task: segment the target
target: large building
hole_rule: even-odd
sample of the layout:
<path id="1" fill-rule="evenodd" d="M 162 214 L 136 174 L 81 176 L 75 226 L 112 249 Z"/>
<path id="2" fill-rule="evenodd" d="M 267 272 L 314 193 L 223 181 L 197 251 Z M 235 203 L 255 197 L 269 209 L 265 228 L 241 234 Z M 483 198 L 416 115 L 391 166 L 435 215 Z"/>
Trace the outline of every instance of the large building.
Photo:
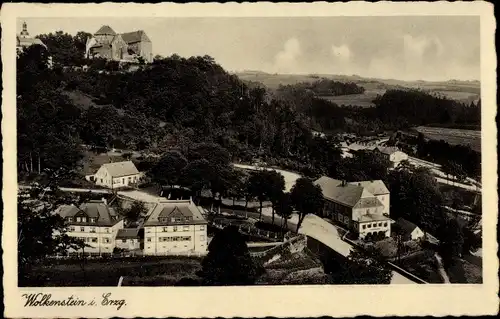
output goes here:
<path id="1" fill-rule="evenodd" d="M 190 200 L 169 200 L 158 202 L 151 210 L 148 214 L 148 217 L 144 224 L 144 255 L 165 255 L 171 253 L 185 253 L 192 252 L 203 253 L 207 251 L 207 223 L 202 214 L 202 208 L 196 205 Z"/>
<path id="2" fill-rule="evenodd" d="M 121 61 L 138 61 L 138 59 L 142 57 L 146 63 L 150 63 L 153 61 L 152 46 L 152 42 L 143 30 L 134 31 L 120 34 L 116 33 L 111 27 L 104 25 L 92 37 L 87 40 L 86 49 L 86 58 L 95 58 L 100 57 L 108 60 Z"/>
<path id="3" fill-rule="evenodd" d="M 16 49 L 18 53 L 22 52 L 24 49 L 32 45 L 40 45 L 46 48 L 47 50 L 47 47 L 41 40 L 37 38 L 31 37 L 27 29 L 27 23 L 23 21 L 22 27 L 22 31 L 17 35 L 16 40 Z"/>
<path id="4" fill-rule="evenodd" d="M 82 204 L 78 207 L 74 205 L 64 205 L 58 208 L 57 213 L 64 218 L 67 223 L 69 228 L 67 234 L 68 236 L 82 239 L 88 247 L 78 251 L 70 250 L 69 253 L 82 253 L 94 255 L 102 255 L 111 254 L 116 246 L 116 236 L 119 230 L 124 228 L 123 218 L 118 214 L 114 208 L 109 206 L 104 198 L 102 201 L 91 201 Z"/>
<path id="5" fill-rule="evenodd" d="M 108 163 L 103 164 L 95 174 L 86 176 L 87 179 L 96 183 L 96 185 L 103 186 L 108 188 L 115 189 L 131 186 L 136 184 L 141 180 L 142 174 L 138 171 L 136 167 L 132 161 L 125 161 L 121 162 Z"/>
<path id="6" fill-rule="evenodd" d="M 370 239 L 390 237 L 391 227 L 391 220 L 389 216 L 389 192 L 382 181 L 369 181 L 350 183 L 323 176 L 314 182 L 321 187 L 323 196 L 325 201 L 322 213 L 343 225 L 348 229 L 358 234 L 361 239 Z"/>

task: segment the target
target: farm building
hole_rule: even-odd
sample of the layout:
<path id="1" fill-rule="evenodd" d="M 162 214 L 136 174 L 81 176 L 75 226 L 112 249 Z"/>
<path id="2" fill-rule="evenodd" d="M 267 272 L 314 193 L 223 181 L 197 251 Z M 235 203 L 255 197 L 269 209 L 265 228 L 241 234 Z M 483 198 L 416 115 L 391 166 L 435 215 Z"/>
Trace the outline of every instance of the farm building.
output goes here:
<path id="1" fill-rule="evenodd" d="M 402 218 L 399 218 L 396 222 L 396 227 L 403 237 L 405 241 L 422 239 L 424 238 L 425 234 L 418 226 L 413 223 Z"/>
<path id="2" fill-rule="evenodd" d="M 124 162 L 107 163 L 102 165 L 96 173 L 95 175 L 90 175 L 86 176 L 86 179 L 96 183 L 96 185 L 102 186 L 113 189 L 123 187 L 134 185 L 140 181 L 142 174 L 138 171 L 136 167 L 132 161 L 122 161 Z"/>
<path id="3" fill-rule="evenodd" d="M 395 147 L 383 147 L 379 146 L 375 148 L 376 153 L 377 152 L 392 163 L 393 168 L 397 167 L 402 161 L 407 160 L 408 160 L 408 155 L 397 148 Z"/>

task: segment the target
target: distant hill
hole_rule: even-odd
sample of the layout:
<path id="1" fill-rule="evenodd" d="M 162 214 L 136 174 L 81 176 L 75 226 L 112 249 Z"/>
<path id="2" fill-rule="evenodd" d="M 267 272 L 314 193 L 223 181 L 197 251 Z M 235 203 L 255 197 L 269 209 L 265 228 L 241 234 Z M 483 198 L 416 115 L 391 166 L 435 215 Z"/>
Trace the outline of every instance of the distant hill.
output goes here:
<path id="1" fill-rule="evenodd" d="M 480 96 L 480 81 L 462 81 L 453 79 L 448 81 L 406 81 L 390 79 L 365 78 L 358 75 L 307 74 L 274 74 L 258 71 L 245 71 L 235 73 L 240 79 L 244 81 L 261 83 L 272 91 L 276 90 L 280 85 L 291 85 L 302 82 L 313 82 L 319 79 L 324 78 L 342 82 L 353 82 L 365 88 L 365 94 L 360 94 L 356 97 L 352 96 L 329 98 L 332 102 L 335 102 L 340 105 L 345 104 L 356 103 L 356 99 L 359 99 L 359 106 L 368 107 L 373 105 L 371 102 L 376 95 L 382 94 L 389 89 L 405 89 L 403 88 L 421 89 L 434 94 L 440 94 L 454 100 L 466 103 L 474 102 L 476 103 Z"/>

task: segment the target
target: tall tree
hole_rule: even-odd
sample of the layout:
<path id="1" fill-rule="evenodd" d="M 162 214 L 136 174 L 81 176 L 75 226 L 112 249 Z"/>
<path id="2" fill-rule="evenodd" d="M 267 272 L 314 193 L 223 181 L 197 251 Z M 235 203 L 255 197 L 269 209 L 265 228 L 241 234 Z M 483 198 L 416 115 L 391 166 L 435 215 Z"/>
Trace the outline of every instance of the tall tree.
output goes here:
<path id="1" fill-rule="evenodd" d="M 281 193 L 276 206 L 276 212 L 282 219 L 282 223 L 281 225 L 282 229 L 286 231 L 288 228 L 288 219 L 292 216 L 293 210 L 293 204 L 292 199 L 290 193 L 286 192 L 282 192 L 284 193 Z"/>
<path id="2" fill-rule="evenodd" d="M 283 175 L 276 171 L 271 170 L 269 171 L 264 171 L 263 173 L 265 176 L 266 181 L 265 186 L 266 197 L 271 201 L 272 207 L 272 222 L 274 225 L 275 208 L 285 188 L 285 180 Z"/>
<path id="3" fill-rule="evenodd" d="M 299 178 L 296 183 L 292 188 L 291 193 L 291 198 L 295 208 L 299 213 L 299 220 L 298 220 L 296 232 L 298 232 L 303 221 L 306 215 L 311 214 L 317 214 L 323 206 L 323 197 L 321 189 L 318 185 L 314 185 L 312 181 L 308 179 L 304 178 Z"/>
<path id="4" fill-rule="evenodd" d="M 268 199 L 267 194 L 268 196 L 267 187 L 267 176 L 265 170 L 259 170 L 261 171 L 252 172 L 248 180 L 248 192 L 254 197 L 258 199 L 259 203 L 259 214 L 260 212 L 259 218 L 261 221 L 262 217 L 263 202 Z"/>
<path id="5" fill-rule="evenodd" d="M 173 186 L 177 184 L 183 169 L 187 166 L 187 160 L 180 152 L 176 151 L 167 151 L 151 169 L 149 173 L 153 181 L 155 181 L 160 187 L 165 186 Z"/>

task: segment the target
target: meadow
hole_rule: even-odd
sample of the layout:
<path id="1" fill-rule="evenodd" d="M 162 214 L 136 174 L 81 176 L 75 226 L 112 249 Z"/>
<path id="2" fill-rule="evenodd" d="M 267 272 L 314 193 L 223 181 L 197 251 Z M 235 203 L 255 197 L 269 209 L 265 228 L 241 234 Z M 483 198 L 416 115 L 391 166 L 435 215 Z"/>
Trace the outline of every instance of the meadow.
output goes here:
<path id="1" fill-rule="evenodd" d="M 471 130 L 459 129 L 436 127 L 420 126 L 415 128 L 416 131 L 423 133 L 425 137 L 434 140 L 443 140 L 450 144 L 455 145 L 462 145 L 466 146 L 469 145 L 472 149 L 476 151 L 481 152 L 481 130 Z"/>

